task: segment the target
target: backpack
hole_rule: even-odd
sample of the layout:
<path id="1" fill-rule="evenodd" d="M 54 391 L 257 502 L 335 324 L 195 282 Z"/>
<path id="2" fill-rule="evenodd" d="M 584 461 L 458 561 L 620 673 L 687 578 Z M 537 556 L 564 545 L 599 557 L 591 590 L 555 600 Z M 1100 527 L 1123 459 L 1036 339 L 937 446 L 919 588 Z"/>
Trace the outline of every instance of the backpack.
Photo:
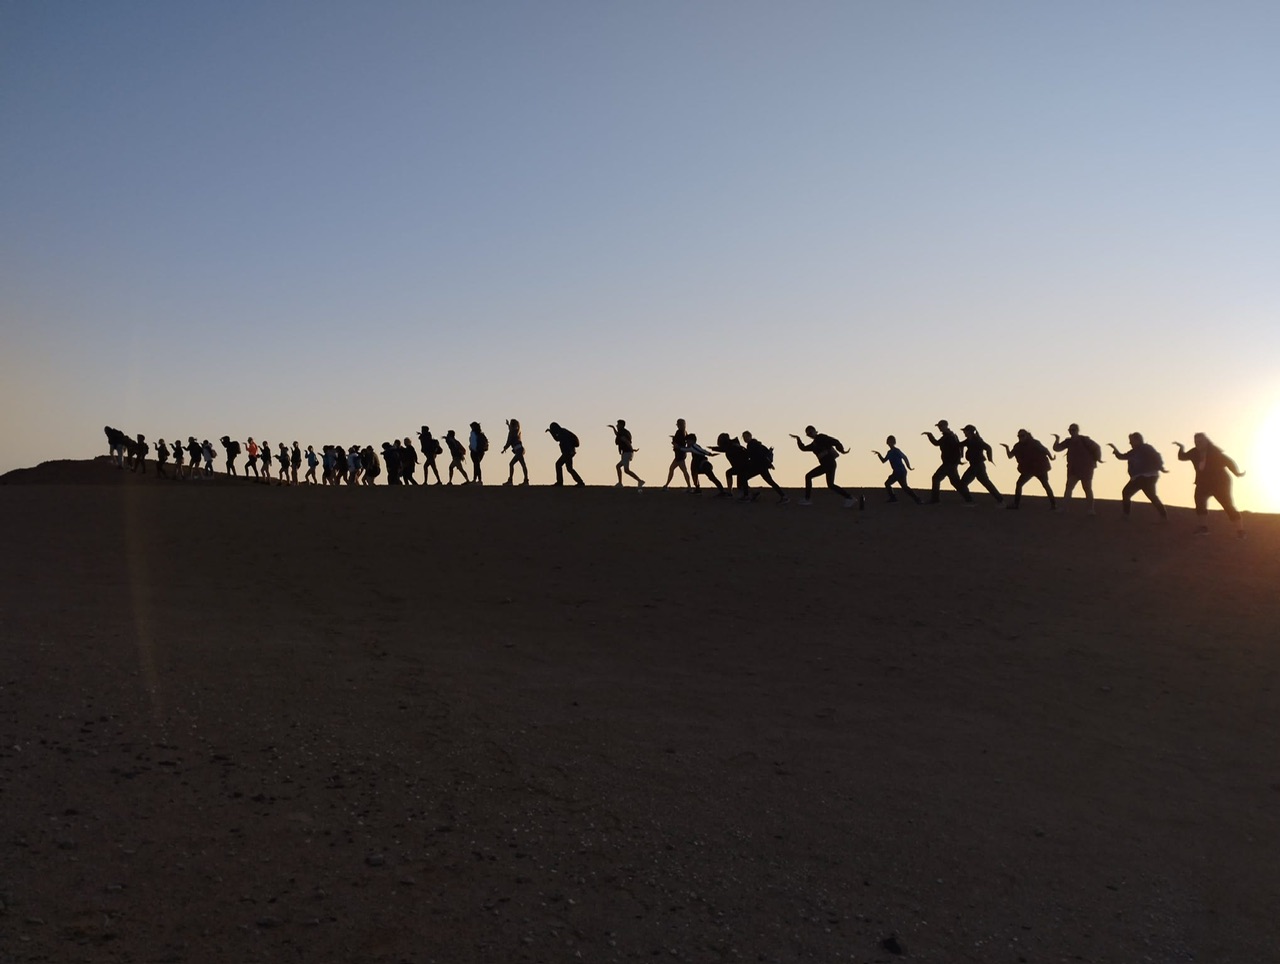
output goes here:
<path id="1" fill-rule="evenodd" d="M 234 458 L 241 454 L 241 446 L 239 441 L 233 440 L 229 442 L 228 451 L 229 455 Z"/>
<path id="2" fill-rule="evenodd" d="M 562 429 L 562 436 L 560 440 L 562 446 L 566 446 L 575 449 L 579 447 L 580 443 L 578 437 L 573 433 L 566 429 Z"/>
<path id="3" fill-rule="evenodd" d="M 477 432 L 477 452 L 484 453 L 488 451 L 489 443 L 486 435 L 482 432 Z"/>
<path id="4" fill-rule="evenodd" d="M 430 451 L 433 457 L 443 454 L 443 448 L 439 439 L 433 437 L 430 441 Z"/>

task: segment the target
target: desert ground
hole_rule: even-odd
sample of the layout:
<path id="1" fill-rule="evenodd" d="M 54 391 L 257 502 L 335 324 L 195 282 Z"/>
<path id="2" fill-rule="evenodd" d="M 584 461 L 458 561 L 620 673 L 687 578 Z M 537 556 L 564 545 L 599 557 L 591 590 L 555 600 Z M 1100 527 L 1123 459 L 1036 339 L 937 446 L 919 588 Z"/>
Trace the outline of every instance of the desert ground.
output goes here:
<path id="1" fill-rule="evenodd" d="M 1018 512 L 883 503 L 875 491 L 861 513 L 820 489 L 811 508 L 600 488 L 287 488 L 244 482 L 170 483 L 117 470 L 101 460 L 47 464 L 0 478 L 0 515 L 6 540 L 0 590 L 0 960 L 30 962 L 504 962 L 619 961 L 1256 962 L 1280 960 L 1280 516 L 1251 515 L 1242 541 L 1215 511 L 1210 536 L 1197 537 L 1187 508 L 1162 525 L 1144 501 L 1125 524 L 1115 501 L 1053 514 L 1036 498 Z"/>

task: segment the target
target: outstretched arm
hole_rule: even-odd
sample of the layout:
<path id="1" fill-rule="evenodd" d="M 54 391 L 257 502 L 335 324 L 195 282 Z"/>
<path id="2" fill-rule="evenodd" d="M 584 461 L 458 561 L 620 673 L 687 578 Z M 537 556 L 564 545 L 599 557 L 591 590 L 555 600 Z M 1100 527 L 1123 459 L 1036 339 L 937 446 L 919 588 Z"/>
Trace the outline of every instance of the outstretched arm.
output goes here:
<path id="1" fill-rule="evenodd" d="M 1231 457 L 1223 455 L 1226 467 L 1237 477 L 1242 477 L 1246 474 L 1245 471 L 1239 469 L 1237 464 Z"/>
<path id="2" fill-rule="evenodd" d="M 1002 446 L 1006 453 L 1007 458 L 1012 459 L 1013 457 L 1011 449 L 1009 445 L 1005 443 L 1001 443 Z"/>
<path id="3" fill-rule="evenodd" d="M 1060 433 L 1052 433 L 1054 438 L 1054 443 L 1052 447 L 1055 452 L 1064 450 L 1068 447 L 1067 443 L 1061 441 Z"/>
<path id="4" fill-rule="evenodd" d="M 887 461 L 887 456 L 882 455 L 878 450 L 872 450 L 874 455 L 883 463 Z"/>
<path id="5" fill-rule="evenodd" d="M 940 446 L 940 441 L 935 439 L 932 433 L 926 431 L 921 433 L 923 435 L 935 446 Z"/>

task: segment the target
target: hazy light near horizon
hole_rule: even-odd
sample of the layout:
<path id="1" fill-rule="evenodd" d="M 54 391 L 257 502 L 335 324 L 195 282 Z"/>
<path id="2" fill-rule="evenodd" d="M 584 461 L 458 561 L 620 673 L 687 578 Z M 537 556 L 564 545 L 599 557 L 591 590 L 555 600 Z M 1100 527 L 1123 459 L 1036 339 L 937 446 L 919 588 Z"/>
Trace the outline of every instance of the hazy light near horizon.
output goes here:
<path id="1" fill-rule="evenodd" d="M 1190 470 L 1168 445 L 1204 430 L 1250 473 L 1236 487 L 1244 508 L 1279 510 L 1280 386 L 1280 129 L 1267 121 L 1280 97 L 1280 6 L 1168 2 L 1107 7 L 847 3 L 612 6 L 553 1 L 537 4 L 351 6 L 337 2 L 158 6 L 11 4 L 0 9 L 0 470 L 101 451 L 101 423 L 159 434 L 364 443 L 481 420 L 495 440 L 507 416 L 524 422 L 535 479 L 555 457 L 540 431 L 554 418 L 583 437 L 581 469 L 593 483 L 613 478 L 607 422 L 623 416 L 635 431 L 640 474 L 665 474 L 665 436 L 683 415 L 704 439 L 749 428 L 778 448 L 780 476 L 792 485 L 810 465 L 785 436 L 811 422 L 850 445 L 841 480 L 875 486 L 881 469 L 867 451 L 895 433 L 928 480 L 934 453 L 918 434 L 940 418 L 976 424 L 994 445 L 1025 425 L 1044 441 L 1073 421 L 1103 444 L 1141 430 L 1171 461 L 1163 490 L 1172 503 L 1190 503 Z M 1099 494 L 1119 492 L 1122 466 L 1102 466 Z M 1013 470 L 999 455 L 994 475 L 1009 489 Z"/>

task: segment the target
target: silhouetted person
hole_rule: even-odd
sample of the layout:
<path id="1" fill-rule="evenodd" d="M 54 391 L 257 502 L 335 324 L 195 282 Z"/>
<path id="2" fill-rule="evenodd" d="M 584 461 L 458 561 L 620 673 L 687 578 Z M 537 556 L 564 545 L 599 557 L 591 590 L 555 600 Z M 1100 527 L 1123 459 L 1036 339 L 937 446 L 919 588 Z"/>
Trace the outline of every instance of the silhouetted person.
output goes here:
<path id="1" fill-rule="evenodd" d="M 170 452 L 168 447 L 163 439 L 159 439 L 156 446 L 156 454 L 157 466 L 156 471 L 157 477 L 169 478 L 166 468 L 166 464 L 170 456 Z"/>
<path id="2" fill-rule="evenodd" d="M 841 442 L 828 435 L 817 432 L 814 426 L 810 425 L 805 428 L 805 434 L 811 441 L 805 444 L 798 435 L 790 434 L 801 451 L 812 452 L 818 460 L 818 466 L 810 470 L 805 476 L 805 490 L 804 497 L 799 504 L 803 506 L 812 506 L 811 496 L 813 480 L 821 476 L 826 478 L 827 487 L 843 498 L 845 507 L 850 508 L 855 504 L 854 497 L 847 491 L 835 484 L 835 478 L 838 455 L 849 453 Z"/>
<path id="3" fill-rule="evenodd" d="M 1033 478 L 1041 482 L 1049 501 L 1051 511 L 1056 509 L 1056 502 L 1049 483 L 1048 476 L 1051 467 L 1050 463 L 1054 458 L 1051 452 L 1025 429 L 1020 429 L 1017 433 L 1018 441 L 1012 446 L 1002 443 L 1008 457 L 1016 461 L 1019 474 L 1016 484 L 1013 502 L 1006 508 L 1015 510 L 1020 508 L 1020 502 L 1025 483 Z"/>
<path id="4" fill-rule="evenodd" d="M 580 487 L 586 485 L 573 467 L 573 463 L 579 443 L 578 437 L 574 433 L 555 422 L 551 422 L 549 428 L 545 431 L 550 434 L 560 447 L 561 455 L 555 464 L 556 486 L 563 486 L 563 473 L 565 469 L 575 481 L 575 485 Z"/>
<path id="5" fill-rule="evenodd" d="M 235 460 L 240 451 L 240 446 L 238 441 L 233 441 L 229 436 L 225 435 L 219 439 L 222 444 L 225 455 L 225 464 L 227 475 L 233 477 L 238 475 L 237 469 L 235 465 Z"/>
<path id="6" fill-rule="evenodd" d="M 400 451 L 388 441 L 382 444 L 382 460 L 385 465 L 387 480 L 386 484 L 392 486 L 399 486 L 402 481 L 402 473 L 400 461 Z"/>
<path id="7" fill-rule="evenodd" d="M 358 456 L 363 472 L 363 485 L 372 486 L 376 484 L 376 480 L 382 473 L 382 467 L 378 456 L 372 445 L 368 445 L 359 452 Z"/>
<path id="8" fill-rule="evenodd" d="M 745 474 L 738 474 L 741 499 L 746 500 L 749 496 L 748 480 L 757 476 L 764 480 L 778 496 L 778 504 L 788 504 L 791 500 L 772 477 L 771 473 L 774 463 L 773 449 L 764 445 L 749 431 L 743 430 L 742 437 L 747 458 Z"/>
<path id="9" fill-rule="evenodd" d="M 1178 448 L 1178 460 L 1192 462 L 1195 470 L 1195 487 L 1194 492 L 1195 510 L 1199 521 L 1197 533 L 1208 534 L 1208 502 L 1210 498 L 1216 499 L 1236 526 L 1237 536 L 1244 537 L 1244 531 L 1241 513 L 1235 507 L 1232 496 L 1232 476 L 1243 477 L 1246 473 L 1239 469 L 1236 463 L 1202 433 L 1195 433 L 1192 447 L 1186 450 L 1180 442 L 1172 443 Z"/>
<path id="10" fill-rule="evenodd" d="M 731 490 L 741 487 L 741 479 L 748 471 L 749 459 L 746 450 L 737 437 L 731 437 L 727 432 L 722 432 L 717 436 L 716 445 L 712 447 L 713 451 L 724 455 L 729 466 L 726 472 L 725 486 Z"/>
<path id="11" fill-rule="evenodd" d="M 878 451 L 872 450 L 882 464 L 888 462 L 890 465 L 891 473 L 884 483 L 884 487 L 887 493 L 887 502 L 893 503 L 898 501 L 893 491 L 893 485 L 897 484 L 916 504 L 920 504 L 921 500 L 907 484 L 907 473 L 912 467 L 907 456 L 897 447 L 895 436 L 889 435 L 886 440 L 888 448 L 887 453 L 883 455 Z"/>
<path id="12" fill-rule="evenodd" d="M 1112 442 L 1108 444 L 1117 459 L 1127 462 L 1129 481 L 1122 490 L 1122 508 L 1125 519 L 1130 515 L 1132 496 L 1141 490 L 1156 508 L 1162 520 L 1168 521 L 1167 511 L 1157 494 L 1157 484 L 1161 473 L 1166 471 L 1163 466 L 1163 458 L 1153 446 L 1145 442 L 1141 434 L 1136 432 L 1129 435 L 1130 450 L 1122 454 Z"/>
<path id="13" fill-rule="evenodd" d="M 176 440 L 171 444 L 175 465 L 175 478 L 180 479 L 184 478 L 184 469 L 185 451 L 181 442 Z"/>
<path id="14" fill-rule="evenodd" d="M 406 437 L 403 441 L 401 452 L 402 476 L 405 484 L 417 486 L 416 471 L 418 460 L 417 452 L 413 447 L 411 439 Z M 401 445 L 398 440 L 397 445 Z"/>
<path id="15" fill-rule="evenodd" d="M 445 442 L 450 454 L 451 459 L 448 469 L 448 484 L 452 485 L 455 471 L 459 472 L 462 476 L 464 484 L 470 483 L 463 461 L 466 454 L 466 449 L 456 437 L 455 431 L 451 429 L 446 432 Z"/>
<path id="16" fill-rule="evenodd" d="M 187 451 L 189 458 L 189 464 L 188 477 L 191 478 L 201 474 L 200 469 L 200 464 L 203 451 L 202 445 L 193 438 L 195 437 L 190 435 L 187 446 Z"/>
<path id="17" fill-rule="evenodd" d="M 204 461 L 205 471 L 207 478 L 212 479 L 214 476 L 214 461 L 217 455 L 217 451 L 209 440 L 205 439 L 201 444 L 201 449 Z"/>
<path id="18" fill-rule="evenodd" d="M 361 483 L 361 478 L 363 470 L 362 463 L 361 451 L 358 445 L 351 445 L 347 451 L 346 460 L 347 458 L 347 484 L 353 486 Z"/>
<path id="19" fill-rule="evenodd" d="M 508 486 L 513 485 L 515 468 L 518 464 L 523 471 L 523 480 L 520 485 L 529 485 L 529 478 L 527 466 L 524 456 L 524 447 L 519 420 L 513 418 L 506 421 L 508 430 L 506 442 L 503 447 L 502 454 L 511 449 L 512 457 L 509 463 L 509 478 L 504 484 Z"/>
<path id="20" fill-rule="evenodd" d="M 150 447 L 145 440 L 145 435 L 139 433 L 136 438 L 133 471 L 139 471 L 145 475 L 145 464 L 146 458 L 149 453 Z"/>
<path id="21" fill-rule="evenodd" d="M 298 474 L 302 461 L 302 453 L 298 442 L 295 440 L 292 444 L 290 455 L 291 482 L 294 486 L 299 484 Z"/>
<path id="22" fill-rule="evenodd" d="M 716 476 L 710 460 L 717 453 L 709 451 L 698 444 L 696 433 L 687 433 L 686 438 L 685 452 L 690 456 L 690 467 L 692 471 L 692 487 L 691 492 L 695 494 L 700 491 L 699 476 L 705 476 L 713 483 L 719 496 L 724 496 L 728 495 L 724 487 Z"/>
<path id="23" fill-rule="evenodd" d="M 671 437 L 674 456 L 668 472 L 668 476 L 663 488 L 669 487 L 676 471 L 678 469 L 684 477 L 687 487 L 692 485 L 689 474 L 685 467 L 685 463 L 687 456 L 687 441 L 688 435 L 685 419 L 679 418 L 676 424 L 676 431 Z"/>
<path id="24" fill-rule="evenodd" d="M 251 471 L 255 477 L 260 477 L 258 466 L 260 453 L 260 449 L 253 437 L 249 437 L 246 445 L 248 461 L 246 471 L 246 479 Z"/>
<path id="25" fill-rule="evenodd" d="M 305 456 L 308 467 L 304 477 L 304 481 L 313 484 L 317 484 L 316 473 L 316 469 L 320 459 L 314 451 L 313 445 L 308 445 Z M 326 474 L 328 470 L 326 467 Z"/>
<path id="26" fill-rule="evenodd" d="M 443 453 L 443 448 L 439 440 L 432 435 L 429 428 L 423 425 L 419 434 L 420 446 L 423 455 L 424 469 L 424 484 L 430 484 L 430 475 L 434 472 L 437 484 L 443 484 L 436 462 L 437 457 Z"/>
<path id="27" fill-rule="evenodd" d="M 487 437 L 478 422 L 471 422 L 470 427 L 469 448 L 473 469 L 473 481 L 477 484 L 483 484 L 482 473 L 482 461 L 488 450 L 489 445 Z"/>
<path id="28" fill-rule="evenodd" d="M 998 489 L 989 478 L 986 465 L 993 457 L 991 446 L 983 439 L 974 425 L 970 424 L 963 427 L 964 437 L 960 443 L 966 457 L 968 464 L 961 478 L 961 483 L 967 491 L 971 483 L 976 479 L 990 493 L 998 504 L 1003 504 L 1004 500 Z"/>
<path id="29" fill-rule="evenodd" d="M 1066 481 L 1063 498 L 1064 503 L 1069 500 L 1077 483 L 1080 484 L 1085 495 L 1087 511 L 1091 515 L 1095 515 L 1092 481 L 1096 465 L 1102 462 L 1102 449 L 1092 438 L 1080 435 L 1078 424 L 1072 423 L 1068 428 L 1068 437 L 1064 442 L 1058 433 L 1054 433 L 1053 452 L 1066 451 Z"/>
<path id="30" fill-rule="evenodd" d="M 278 454 L 277 459 L 279 464 L 278 479 L 277 485 L 285 485 L 289 484 L 289 473 L 290 455 L 288 447 L 285 442 L 278 443 Z"/>
<path id="31" fill-rule="evenodd" d="M 105 426 L 104 430 L 109 446 L 109 455 L 115 462 L 117 468 L 123 468 L 126 449 L 125 441 L 126 437 L 122 431 L 110 426 Z"/>
<path id="32" fill-rule="evenodd" d="M 616 425 L 607 426 L 613 431 L 616 445 L 621 459 L 615 466 L 617 477 L 616 487 L 623 487 L 622 477 L 623 473 L 636 480 L 640 489 L 645 485 L 644 481 L 631 470 L 630 466 L 635 450 L 631 432 L 626 427 L 625 419 L 618 419 Z"/>
<path id="33" fill-rule="evenodd" d="M 260 454 L 262 470 L 262 477 L 268 480 L 272 478 L 271 474 L 272 454 L 270 443 L 264 439 L 260 448 Z"/>
<path id="34" fill-rule="evenodd" d="M 939 438 L 935 439 L 931 432 L 921 432 L 932 444 L 940 449 L 941 464 L 932 477 L 932 484 L 930 504 L 935 505 L 940 503 L 940 485 L 944 479 L 948 480 L 956 491 L 960 493 L 966 504 L 973 504 L 973 498 L 959 476 L 958 468 L 963 458 L 963 449 L 957 436 L 949 429 L 947 420 L 941 420 L 935 425 L 939 430 Z"/>

